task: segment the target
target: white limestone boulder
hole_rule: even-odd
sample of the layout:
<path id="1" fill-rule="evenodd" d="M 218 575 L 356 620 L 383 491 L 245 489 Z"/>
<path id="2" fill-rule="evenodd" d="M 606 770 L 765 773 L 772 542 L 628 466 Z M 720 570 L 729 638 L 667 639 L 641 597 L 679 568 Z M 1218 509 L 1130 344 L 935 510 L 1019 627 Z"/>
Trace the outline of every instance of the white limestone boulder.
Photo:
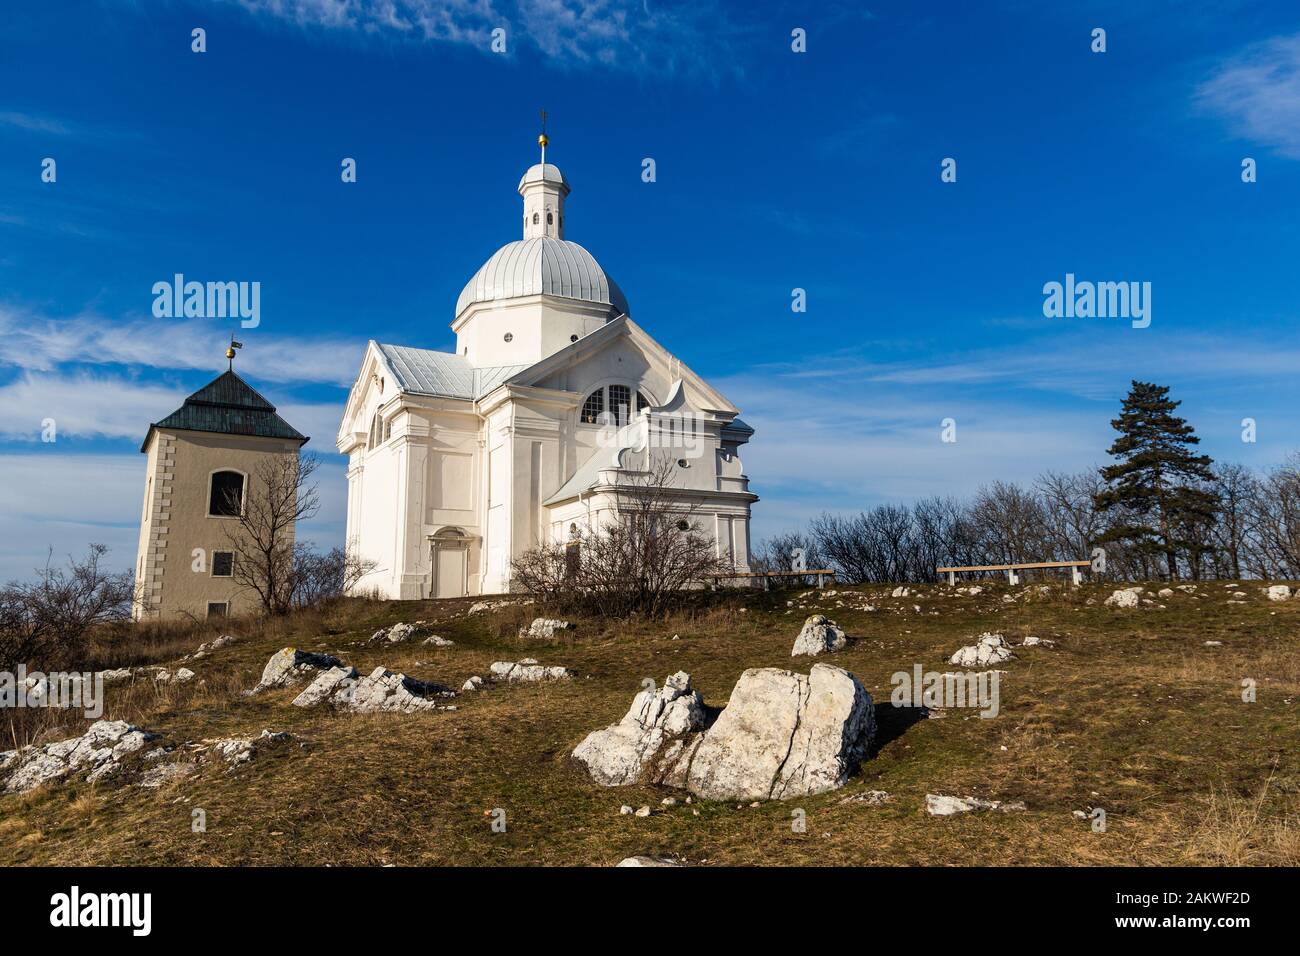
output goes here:
<path id="1" fill-rule="evenodd" d="M 626 858 L 616 864 L 616 868 L 621 867 L 680 867 L 682 864 L 666 858 L 639 855 Z"/>
<path id="2" fill-rule="evenodd" d="M 535 619 L 526 627 L 520 628 L 519 633 L 520 638 L 539 639 L 551 639 L 557 631 L 575 630 L 575 625 L 568 621 L 541 617 Z"/>
<path id="3" fill-rule="evenodd" d="M 948 816 L 980 810 L 1006 812 L 1025 810 L 1024 802 L 1010 802 L 992 801 L 974 797 L 960 797 L 927 793 L 925 799 L 926 812 L 933 816 Z"/>
<path id="4" fill-rule="evenodd" d="M 427 622 L 421 620 L 412 622 L 400 622 L 378 630 L 366 641 L 367 645 L 379 645 L 402 643 L 422 633 L 428 629 Z"/>
<path id="5" fill-rule="evenodd" d="M 255 694 L 265 690 L 289 686 L 321 671 L 340 666 L 342 662 L 332 655 L 302 651 L 292 647 L 286 647 L 272 655 L 264 669 L 260 681 L 249 693 Z"/>
<path id="6" fill-rule="evenodd" d="M 1286 585 L 1274 585 L 1261 589 L 1269 601 L 1284 601 L 1290 599 L 1292 595 L 1291 588 Z"/>
<path id="7" fill-rule="evenodd" d="M 1139 587 L 1130 587 L 1114 591 L 1104 602 L 1105 606 L 1124 608 L 1138 608 L 1143 588 Z"/>
<path id="8" fill-rule="evenodd" d="M 313 682 L 291 702 L 297 707 L 312 707 L 323 703 L 339 693 L 354 687 L 360 676 L 355 668 L 348 666 L 335 666 L 318 675 Z"/>
<path id="9" fill-rule="evenodd" d="M 791 653 L 791 657 L 807 655 L 812 656 L 844 649 L 848 642 L 845 633 L 824 615 L 818 614 L 808 617 L 794 643 Z"/>
<path id="10" fill-rule="evenodd" d="M 975 644 L 962 647 L 951 656 L 949 662 L 954 665 L 964 667 L 985 667 L 1005 662 L 1014 657 L 1011 646 L 1001 634 L 987 632 L 979 636 Z"/>
<path id="11" fill-rule="evenodd" d="M 706 727 L 706 713 L 701 695 L 692 688 L 689 673 L 678 672 L 667 678 L 663 686 L 653 691 L 646 689 L 636 695 L 629 710 L 620 722 L 590 733 L 573 752 L 573 757 L 586 768 L 594 780 L 604 786 L 618 786 L 641 782 L 662 783 L 666 774 L 675 768 L 688 738 Z M 699 741 L 694 739 L 691 746 L 697 746 Z"/>
<path id="12" fill-rule="evenodd" d="M 354 686 L 337 691 L 331 701 L 349 711 L 366 713 L 387 712 L 409 713 L 449 709 L 444 701 L 455 696 L 451 688 L 432 682 L 426 682 L 387 670 L 381 666 L 376 668 L 371 674 L 358 680 Z"/>
<path id="13" fill-rule="evenodd" d="M 778 799 L 815 794 L 841 787 L 871 746 L 875 731 L 874 704 L 864 686 L 848 671 L 827 664 L 814 664 L 807 676 L 775 668 L 746 669 L 734 687 L 728 704 L 694 751 L 686 772 L 686 789 L 705 799 Z"/>
<path id="14" fill-rule="evenodd" d="M 562 666 L 544 666 L 529 658 L 519 662 L 508 662 L 500 661 L 491 663 L 489 671 L 489 679 L 506 683 L 527 683 L 569 680 L 576 676 L 576 671 Z"/>

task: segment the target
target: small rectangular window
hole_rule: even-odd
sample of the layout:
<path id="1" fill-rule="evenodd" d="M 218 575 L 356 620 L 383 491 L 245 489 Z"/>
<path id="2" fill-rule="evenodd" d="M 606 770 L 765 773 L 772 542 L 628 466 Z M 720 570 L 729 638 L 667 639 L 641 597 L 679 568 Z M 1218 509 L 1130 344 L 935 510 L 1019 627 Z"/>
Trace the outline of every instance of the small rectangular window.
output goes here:
<path id="1" fill-rule="evenodd" d="M 216 617 L 224 617 L 228 616 L 228 602 L 208 602 L 207 607 L 207 617 L 211 618 Z"/>
<path id="2" fill-rule="evenodd" d="M 214 551 L 212 557 L 212 576 L 217 577 L 231 577 L 233 573 L 233 552 L 227 551 Z"/>

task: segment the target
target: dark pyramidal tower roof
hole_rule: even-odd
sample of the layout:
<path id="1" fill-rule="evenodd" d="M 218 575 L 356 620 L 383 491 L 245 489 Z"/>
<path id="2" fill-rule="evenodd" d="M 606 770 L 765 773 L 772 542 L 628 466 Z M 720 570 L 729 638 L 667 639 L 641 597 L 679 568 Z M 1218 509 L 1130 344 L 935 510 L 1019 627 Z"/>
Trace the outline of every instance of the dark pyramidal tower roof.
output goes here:
<path id="1" fill-rule="evenodd" d="M 276 408 L 231 370 L 226 372 L 187 398 L 181 407 L 160 421 L 152 423 L 141 448 L 142 453 L 146 448 L 153 428 L 177 429 L 215 433 L 295 440 L 305 444 L 309 440 L 276 414 Z"/>

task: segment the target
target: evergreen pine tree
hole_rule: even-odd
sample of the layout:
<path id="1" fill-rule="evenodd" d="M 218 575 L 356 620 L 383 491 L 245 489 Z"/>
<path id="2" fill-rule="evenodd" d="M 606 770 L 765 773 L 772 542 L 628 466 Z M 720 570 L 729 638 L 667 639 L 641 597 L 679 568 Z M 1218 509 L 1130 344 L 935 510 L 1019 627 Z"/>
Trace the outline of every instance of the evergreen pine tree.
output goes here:
<path id="1" fill-rule="evenodd" d="M 1110 424 L 1121 435 L 1107 451 L 1118 462 L 1099 470 L 1107 486 L 1096 498 L 1097 507 L 1122 516 L 1103 535 L 1101 541 L 1122 541 L 1144 555 L 1163 555 L 1171 579 L 1179 576 L 1179 554 L 1185 554 L 1195 577 L 1205 545 L 1203 536 L 1186 533 L 1214 519 L 1216 497 L 1200 484 L 1212 481 L 1211 457 L 1193 454 L 1191 448 L 1200 441 L 1187 421 L 1173 414 L 1182 402 L 1169 400 L 1169 387 L 1134 380 L 1119 417 Z"/>

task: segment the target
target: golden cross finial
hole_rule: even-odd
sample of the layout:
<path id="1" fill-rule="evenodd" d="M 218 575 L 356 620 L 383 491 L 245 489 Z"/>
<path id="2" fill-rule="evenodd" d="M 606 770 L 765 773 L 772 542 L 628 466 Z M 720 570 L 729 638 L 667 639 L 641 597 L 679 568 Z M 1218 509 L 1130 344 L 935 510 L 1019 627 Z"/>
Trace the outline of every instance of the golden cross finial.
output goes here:
<path id="1" fill-rule="evenodd" d="M 541 133 L 538 138 L 538 143 L 541 148 L 541 163 L 545 165 L 545 151 L 548 144 L 549 140 L 546 134 L 546 127 L 547 113 L 544 109 L 540 111 L 541 121 Z"/>
<path id="2" fill-rule="evenodd" d="M 235 340 L 232 334 L 230 344 L 225 353 L 228 360 L 228 370 L 233 371 L 233 361 L 236 354 L 236 350 L 242 348 L 243 344 Z"/>

